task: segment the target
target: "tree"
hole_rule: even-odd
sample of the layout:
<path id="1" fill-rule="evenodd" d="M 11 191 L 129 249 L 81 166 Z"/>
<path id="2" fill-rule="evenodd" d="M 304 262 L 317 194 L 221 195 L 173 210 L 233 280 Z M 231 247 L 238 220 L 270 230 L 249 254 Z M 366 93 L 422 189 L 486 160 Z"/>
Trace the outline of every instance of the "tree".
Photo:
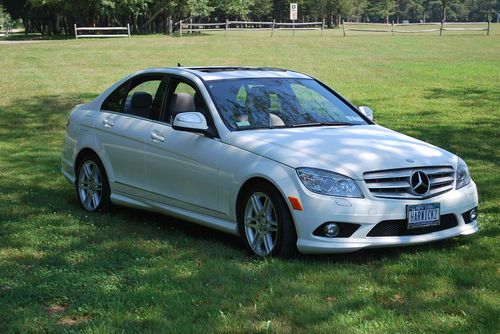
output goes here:
<path id="1" fill-rule="evenodd" d="M 273 8 L 273 1 L 271 0 L 254 0 L 252 5 L 250 8 L 250 12 L 255 19 L 259 20 L 263 20 L 269 17 L 269 16 L 272 12 Z"/>
<path id="2" fill-rule="evenodd" d="M 193 17 L 208 17 L 214 11 L 214 7 L 210 6 L 208 0 L 188 0 L 188 6 Z"/>
<path id="3" fill-rule="evenodd" d="M 254 2 L 254 0 L 227 0 L 226 3 L 225 10 L 227 14 L 243 20 L 247 19 L 248 15 L 251 11 L 251 8 Z"/>
<path id="4" fill-rule="evenodd" d="M 9 14 L 4 8 L 1 4 L 0 6 L 0 31 L 2 30 L 6 30 L 11 26 L 12 22 L 12 20 Z"/>
<path id="5" fill-rule="evenodd" d="M 363 16 L 364 18 L 368 5 L 368 1 L 366 0 L 352 0 L 352 8 L 350 14 L 350 15 L 353 19 L 353 21 L 363 21 Z"/>
<path id="6" fill-rule="evenodd" d="M 382 19 L 387 23 L 390 21 L 390 17 L 396 13 L 397 5 L 396 0 L 373 0 L 368 4 L 366 12 L 371 17 L 372 21 L 376 21 Z"/>
<path id="7" fill-rule="evenodd" d="M 432 21 L 449 20 L 465 21 L 467 20 L 482 21 L 489 18 L 495 18 L 500 10 L 500 0 L 90 0 L 89 0 L 0 0 L 0 4 L 13 20 L 21 18 L 27 32 L 37 32 L 48 34 L 64 32 L 68 34 L 73 32 L 72 28 L 75 23 L 82 26 L 93 26 L 102 25 L 106 26 L 131 24 L 133 31 L 150 32 L 166 31 L 166 26 L 171 18 L 174 22 L 192 17 L 222 22 L 227 19 L 246 19 L 264 21 L 275 19 L 279 22 L 289 21 L 289 10 L 290 2 L 297 2 L 299 6 L 299 20 L 309 21 L 327 19 L 331 27 L 335 22 L 340 23 L 343 18 L 356 21 L 367 21 L 378 22 L 404 19 L 415 22 L 428 20 Z"/>
<path id="8" fill-rule="evenodd" d="M 447 21 L 447 17 L 446 13 L 449 6 L 455 0 L 441 0 L 441 11 L 442 15 L 441 18 L 443 22 L 445 22 Z"/>

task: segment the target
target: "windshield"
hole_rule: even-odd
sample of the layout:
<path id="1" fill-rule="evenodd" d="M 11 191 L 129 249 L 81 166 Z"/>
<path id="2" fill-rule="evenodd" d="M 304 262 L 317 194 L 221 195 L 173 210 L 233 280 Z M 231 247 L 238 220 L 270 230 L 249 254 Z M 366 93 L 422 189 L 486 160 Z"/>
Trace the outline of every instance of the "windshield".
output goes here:
<path id="1" fill-rule="evenodd" d="M 264 78 L 262 79 L 245 79 L 210 81 L 208 87 L 221 116 L 230 130 L 237 130 L 267 128 L 311 126 L 332 125 L 352 125 L 367 124 L 360 116 L 341 100 L 316 81 L 311 79 L 275 78 Z"/>

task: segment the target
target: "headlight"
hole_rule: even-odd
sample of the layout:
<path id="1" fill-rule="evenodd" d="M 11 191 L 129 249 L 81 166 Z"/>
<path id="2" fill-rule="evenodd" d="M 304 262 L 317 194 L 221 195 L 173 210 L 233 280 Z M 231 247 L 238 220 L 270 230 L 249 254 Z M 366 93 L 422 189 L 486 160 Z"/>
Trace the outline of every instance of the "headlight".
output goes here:
<path id="1" fill-rule="evenodd" d="M 466 164 L 462 159 L 458 158 L 458 163 L 456 173 L 456 189 L 459 189 L 467 185 L 471 182 L 471 177 L 468 168 Z"/>
<path id="2" fill-rule="evenodd" d="M 326 195 L 344 197 L 352 197 L 363 198 L 363 195 L 360 189 L 354 180 L 346 176 L 336 173 L 314 168 L 298 168 L 297 171 L 299 178 L 306 188 L 315 193 Z"/>

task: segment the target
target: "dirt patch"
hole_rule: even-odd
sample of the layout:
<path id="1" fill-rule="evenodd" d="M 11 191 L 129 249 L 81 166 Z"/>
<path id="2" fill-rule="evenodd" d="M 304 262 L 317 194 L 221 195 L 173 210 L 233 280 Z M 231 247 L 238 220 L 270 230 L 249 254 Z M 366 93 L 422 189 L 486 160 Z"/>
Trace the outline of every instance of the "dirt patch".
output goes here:
<path id="1" fill-rule="evenodd" d="M 328 302 L 333 303 L 331 302 L 336 302 L 336 297 L 334 296 L 329 296 L 324 299 Z"/>
<path id="2" fill-rule="evenodd" d="M 83 316 L 82 316 L 65 316 L 61 318 L 56 322 L 58 325 L 65 326 L 73 326 L 78 325 L 87 321 L 91 318 Z"/>
<path id="3" fill-rule="evenodd" d="M 51 305 L 53 306 L 46 307 L 46 311 L 50 314 L 62 313 L 63 312 L 68 308 L 68 305 Z"/>

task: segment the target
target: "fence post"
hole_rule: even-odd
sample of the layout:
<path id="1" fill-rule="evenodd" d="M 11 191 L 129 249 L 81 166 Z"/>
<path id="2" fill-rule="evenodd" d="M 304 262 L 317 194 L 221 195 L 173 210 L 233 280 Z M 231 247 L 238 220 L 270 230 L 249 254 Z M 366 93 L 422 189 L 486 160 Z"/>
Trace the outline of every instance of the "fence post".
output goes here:
<path id="1" fill-rule="evenodd" d="M 490 20 L 488 17 L 488 23 L 487 32 L 487 36 L 491 35 L 490 34 L 490 23 L 491 25 Z"/>
<path id="2" fill-rule="evenodd" d="M 440 36 L 442 36 L 443 30 L 444 22 L 442 19 L 440 27 Z"/>
<path id="3" fill-rule="evenodd" d="M 273 37 L 274 33 L 275 23 L 275 19 L 273 19 L 273 21 L 271 29 L 271 37 Z"/>
<path id="4" fill-rule="evenodd" d="M 229 24 L 229 20 L 227 19 L 226 18 L 225 33 L 225 38 L 227 38 L 227 33 Z"/>
<path id="5" fill-rule="evenodd" d="M 182 28 L 183 22 L 181 19 L 179 22 L 179 37 L 182 37 Z"/>
<path id="6" fill-rule="evenodd" d="M 292 26 L 293 38 L 295 35 L 295 20 L 292 20 Z"/>
<path id="7" fill-rule="evenodd" d="M 323 17 L 322 21 L 321 32 L 321 38 L 323 36 L 323 32 L 325 24 L 325 20 Z"/>
<path id="8" fill-rule="evenodd" d="M 193 34 L 192 27 L 192 18 L 190 18 L 189 23 L 188 30 L 188 34 L 192 35 Z"/>
<path id="9" fill-rule="evenodd" d="M 169 21 L 169 30 L 168 30 L 170 35 L 172 34 L 173 30 L 173 21 L 171 18 Z"/>
<path id="10" fill-rule="evenodd" d="M 78 39 L 77 27 L 76 22 L 74 25 L 75 39 Z"/>
<path id="11" fill-rule="evenodd" d="M 130 25 L 131 24 L 127 23 L 127 27 L 128 37 L 131 37 L 130 29 Z"/>
<path id="12" fill-rule="evenodd" d="M 343 33 L 343 37 L 346 37 L 345 26 L 345 22 L 346 21 L 342 20 Z"/>
<path id="13" fill-rule="evenodd" d="M 392 21 L 391 24 L 391 28 L 392 36 L 394 36 L 394 21 Z"/>

